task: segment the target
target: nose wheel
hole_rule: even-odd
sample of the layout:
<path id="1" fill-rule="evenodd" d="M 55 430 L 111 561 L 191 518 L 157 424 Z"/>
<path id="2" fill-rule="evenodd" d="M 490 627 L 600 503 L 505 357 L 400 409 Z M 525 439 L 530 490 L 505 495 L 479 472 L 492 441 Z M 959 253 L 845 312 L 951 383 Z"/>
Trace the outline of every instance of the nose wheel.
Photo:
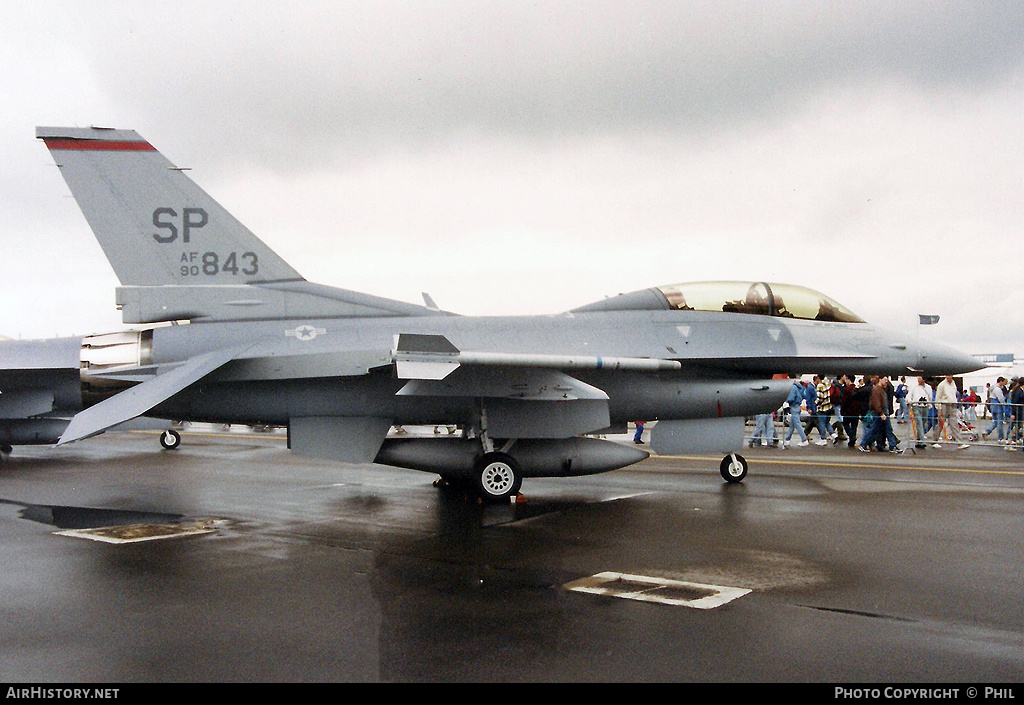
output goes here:
<path id="1" fill-rule="evenodd" d="M 724 480 L 729 483 L 739 483 L 746 477 L 748 470 L 748 461 L 742 456 L 736 453 L 732 453 L 724 457 L 720 465 L 720 472 Z"/>
<path id="2" fill-rule="evenodd" d="M 179 433 L 171 429 L 168 429 L 161 433 L 159 441 L 162 447 L 169 450 L 175 449 L 181 444 L 181 437 Z"/>

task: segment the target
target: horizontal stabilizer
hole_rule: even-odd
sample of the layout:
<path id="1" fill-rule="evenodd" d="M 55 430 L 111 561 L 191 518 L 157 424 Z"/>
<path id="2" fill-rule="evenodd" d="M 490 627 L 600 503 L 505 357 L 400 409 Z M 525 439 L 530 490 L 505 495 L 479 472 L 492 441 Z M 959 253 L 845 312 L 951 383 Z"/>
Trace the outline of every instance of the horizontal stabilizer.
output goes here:
<path id="1" fill-rule="evenodd" d="M 61 436 L 58 446 L 98 434 L 115 425 L 144 414 L 154 407 L 228 362 L 246 348 L 234 348 L 200 355 L 169 371 L 117 394 L 77 414 Z"/>

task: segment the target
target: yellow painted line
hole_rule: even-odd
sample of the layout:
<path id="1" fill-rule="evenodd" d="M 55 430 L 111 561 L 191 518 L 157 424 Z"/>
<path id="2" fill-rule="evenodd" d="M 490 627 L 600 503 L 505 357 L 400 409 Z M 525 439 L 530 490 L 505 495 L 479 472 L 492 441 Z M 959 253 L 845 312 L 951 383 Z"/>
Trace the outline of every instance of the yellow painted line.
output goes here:
<path id="1" fill-rule="evenodd" d="M 265 434 L 253 433 L 239 433 L 208 431 L 176 431 L 181 434 L 183 444 L 189 437 L 212 438 L 219 438 L 231 440 L 244 440 L 248 439 L 257 440 L 279 440 L 283 442 L 287 440 L 285 436 L 278 434 L 269 433 Z M 126 433 L 153 435 L 159 435 L 163 431 L 149 430 L 130 430 Z"/>
<path id="2" fill-rule="evenodd" d="M 287 441 L 286 437 L 275 434 L 267 434 L 263 435 L 257 434 L 236 434 L 228 432 L 198 432 L 187 431 L 181 432 L 183 444 L 187 438 L 192 437 L 218 438 L 230 440 L 274 440 Z"/>
<path id="3" fill-rule="evenodd" d="M 747 457 L 749 463 L 754 464 L 802 465 L 811 466 L 834 465 L 842 467 L 876 469 L 913 470 L 952 473 L 979 474 L 1014 476 L 1024 476 L 1024 471 L 979 470 L 908 465 L 899 465 L 826 461 L 790 460 L 752 458 Z M 231 440 L 275 440 L 286 443 L 287 438 L 278 434 L 235 434 L 228 432 L 194 431 L 182 431 L 183 443 L 189 437 L 225 438 Z M 717 458 L 721 456 L 652 455 L 651 458 L 659 458 L 706 461 L 710 458 Z M 128 431 L 132 433 L 156 434 L 160 431 Z"/>
<path id="4" fill-rule="evenodd" d="M 910 470 L 955 473 L 1001 475 L 1012 476 L 1024 476 L 1024 471 L 1009 471 L 935 467 L 927 466 L 878 464 L 826 461 L 817 461 L 769 459 L 752 459 L 748 457 L 748 461 L 751 465 L 758 464 L 801 465 L 814 466 L 833 465 L 842 467 L 876 469 L 891 469 L 905 471 Z M 707 460 L 709 456 L 651 456 L 661 458 L 672 458 L 688 460 Z"/>

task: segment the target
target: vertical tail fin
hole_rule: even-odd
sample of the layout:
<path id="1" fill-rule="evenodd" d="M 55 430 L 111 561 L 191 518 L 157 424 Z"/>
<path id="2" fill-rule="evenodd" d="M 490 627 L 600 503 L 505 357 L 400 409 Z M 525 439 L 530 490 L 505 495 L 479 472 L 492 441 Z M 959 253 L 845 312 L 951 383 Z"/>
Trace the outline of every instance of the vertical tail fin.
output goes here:
<path id="1" fill-rule="evenodd" d="M 38 127 L 35 135 L 47 145 L 71 191 L 123 286 L 252 284 L 303 280 L 299 274 L 182 172 L 134 131 L 91 128 Z"/>

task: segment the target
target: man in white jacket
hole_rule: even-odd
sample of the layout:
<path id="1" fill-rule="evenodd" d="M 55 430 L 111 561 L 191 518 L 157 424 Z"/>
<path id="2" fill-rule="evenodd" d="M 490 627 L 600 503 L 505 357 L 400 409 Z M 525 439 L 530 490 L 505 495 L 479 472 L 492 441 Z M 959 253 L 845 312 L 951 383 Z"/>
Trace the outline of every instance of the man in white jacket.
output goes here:
<path id="1" fill-rule="evenodd" d="M 958 449 L 965 449 L 969 447 L 959 429 L 957 418 L 957 407 L 958 399 L 957 388 L 952 376 L 947 375 L 944 380 L 937 385 L 935 401 L 938 407 L 940 423 L 936 431 L 936 440 L 939 440 L 938 433 L 944 433 L 947 439 L 958 444 Z M 941 447 L 941 443 L 935 443 L 933 447 Z"/>

